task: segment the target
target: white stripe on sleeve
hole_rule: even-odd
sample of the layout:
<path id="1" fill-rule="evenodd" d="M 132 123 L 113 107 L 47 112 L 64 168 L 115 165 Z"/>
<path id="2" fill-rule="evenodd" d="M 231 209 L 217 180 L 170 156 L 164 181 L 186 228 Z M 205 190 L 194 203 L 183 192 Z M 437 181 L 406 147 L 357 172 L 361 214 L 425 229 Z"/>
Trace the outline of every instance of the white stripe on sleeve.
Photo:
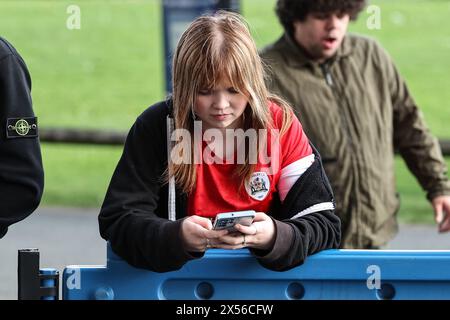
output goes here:
<path id="1" fill-rule="evenodd" d="M 316 204 L 312 206 L 311 206 L 297 214 L 290 219 L 293 219 L 298 218 L 312 213 L 327 210 L 334 210 L 334 204 L 331 202 L 324 202 L 322 203 Z"/>
<path id="2" fill-rule="evenodd" d="M 283 202 L 291 188 L 304 172 L 311 166 L 314 161 L 315 155 L 311 154 L 292 163 L 285 167 L 281 171 L 281 175 L 278 184 L 278 190 L 281 202 Z"/>

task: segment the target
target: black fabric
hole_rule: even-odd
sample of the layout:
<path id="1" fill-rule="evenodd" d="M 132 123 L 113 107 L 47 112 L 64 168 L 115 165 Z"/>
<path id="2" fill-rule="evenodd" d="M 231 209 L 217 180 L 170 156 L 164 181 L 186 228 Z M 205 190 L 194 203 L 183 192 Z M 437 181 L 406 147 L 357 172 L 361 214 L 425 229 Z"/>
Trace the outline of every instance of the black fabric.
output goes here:
<path id="1" fill-rule="evenodd" d="M 311 146 L 315 155 L 315 160 L 311 166 L 296 182 L 286 197 L 280 213 L 280 218 L 283 219 L 290 217 L 316 204 L 323 202 L 330 202 L 334 203 L 333 193 L 329 182 L 323 168 L 320 155 L 316 148 L 311 143 Z"/>
<path id="2" fill-rule="evenodd" d="M 104 239 L 109 240 L 112 248 L 115 252 L 133 266 L 152 270 L 158 272 L 163 272 L 179 269 L 189 260 L 194 258 L 189 253 L 182 250 L 180 235 L 181 220 L 173 221 L 168 221 L 167 187 L 164 183 L 162 177 L 167 165 L 166 134 L 166 127 L 165 123 L 168 110 L 165 102 L 147 109 L 137 120 L 128 134 L 123 153 L 111 180 L 99 217 L 100 234 Z"/>
<path id="3" fill-rule="evenodd" d="M 187 216 L 186 207 L 187 195 L 176 191 L 176 213 L 177 221 L 168 221 L 168 187 L 161 178 L 167 167 L 167 147 L 166 118 L 169 113 L 170 100 L 150 106 L 136 121 L 128 135 L 122 156 L 113 175 L 99 215 L 99 225 L 101 236 L 110 242 L 113 250 L 133 266 L 159 272 L 179 270 L 187 261 L 204 256 L 201 254 L 194 255 L 184 250 L 180 234 L 182 219 Z M 318 212 L 296 219 L 289 219 L 311 204 L 333 201 L 331 190 L 321 167 L 319 156 L 315 162 L 289 192 L 285 202 L 269 213 L 274 219 L 277 233 L 273 249 L 266 252 L 251 250 L 260 263 L 267 268 L 274 270 L 286 270 L 302 263 L 307 255 L 322 249 L 339 247 L 340 227 L 339 219 L 331 212 Z"/>
<path id="4" fill-rule="evenodd" d="M 32 125 L 36 119 L 32 109 L 31 93 L 31 79 L 27 68 L 23 60 L 11 44 L 4 39 L 0 37 L 0 238 L 6 234 L 8 226 L 23 219 L 32 213 L 38 205 L 42 195 L 44 184 L 43 168 L 37 131 L 33 129 Z M 29 119 L 33 137 L 29 136 L 25 139 L 15 138 L 7 139 L 8 125 L 8 119 Z"/>
<path id="5" fill-rule="evenodd" d="M 273 270 L 279 271 L 283 271 L 294 267 L 303 264 L 307 256 L 328 248 L 338 248 L 341 240 L 341 226 L 340 219 L 331 210 L 327 210 L 316 212 L 294 219 L 290 219 L 300 212 L 316 204 L 327 202 L 334 202 L 332 190 L 323 168 L 321 161 L 320 155 L 313 145 L 312 147 L 315 155 L 315 160 L 305 173 L 299 178 L 291 189 L 285 199 L 283 204 L 278 202 L 271 212 L 271 216 L 275 217 L 280 221 L 276 221 L 277 231 L 283 235 L 277 235 L 277 240 L 275 244 L 275 248 L 270 252 L 263 253 L 258 250 L 251 250 L 258 258 L 262 265 Z M 291 237 L 284 236 L 293 233 Z"/>
<path id="6" fill-rule="evenodd" d="M 8 229 L 5 227 L 0 226 L 0 239 L 7 233 Z"/>

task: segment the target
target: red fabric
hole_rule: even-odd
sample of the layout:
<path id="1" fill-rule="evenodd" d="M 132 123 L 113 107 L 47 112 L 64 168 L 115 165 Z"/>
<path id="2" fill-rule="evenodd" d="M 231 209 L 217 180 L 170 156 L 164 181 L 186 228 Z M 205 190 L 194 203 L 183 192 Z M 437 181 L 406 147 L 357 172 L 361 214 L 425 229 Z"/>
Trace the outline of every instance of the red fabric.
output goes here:
<path id="1" fill-rule="evenodd" d="M 309 144 L 309 140 L 304 132 L 300 123 L 294 115 L 292 124 L 283 136 L 280 143 L 281 149 L 281 153 L 271 149 L 271 142 L 273 137 L 269 135 L 268 140 L 268 154 L 271 158 L 271 163 L 267 164 L 263 164 L 259 160 L 255 171 L 256 175 L 254 179 L 258 182 L 257 175 L 265 177 L 259 181 L 267 179 L 271 187 L 265 186 L 259 193 L 263 199 L 256 199 L 250 195 L 253 191 L 248 190 L 243 184 L 241 187 L 241 179 L 234 174 L 238 164 L 207 164 L 203 162 L 197 165 L 197 180 L 195 189 L 190 194 L 188 198 L 188 214 L 214 218 L 218 213 L 225 212 L 247 210 L 254 210 L 258 212 L 268 212 L 274 197 L 277 190 L 277 186 L 281 173 L 281 169 L 294 162 L 312 154 L 312 150 Z M 283 113 L 280 107 L 273 103 L 270 106 L 271 115 L 274 120 L 275 129 L 281 129 L 283 117 Z M 203 141 L 203 151 L 207 147 L 207 143 Z M 255 188 L 261 187 L 261 184 L 255 184 Z M 277 162 L 282 165 L 273 165 Z M 250 188 L 248 182 L 246 187 Z"/>

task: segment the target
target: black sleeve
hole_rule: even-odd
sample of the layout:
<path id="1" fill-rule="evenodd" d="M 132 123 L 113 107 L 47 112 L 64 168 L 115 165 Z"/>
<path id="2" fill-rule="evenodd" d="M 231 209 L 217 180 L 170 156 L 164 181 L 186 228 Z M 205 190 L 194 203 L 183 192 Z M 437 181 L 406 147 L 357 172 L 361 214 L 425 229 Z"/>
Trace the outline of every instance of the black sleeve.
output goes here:
<path id="1" fill-rule="evenodd" d="M 277 271 L 284 271 L 303 264 L 307 256 L 325 249 L 339 248 L 341 236 L 341 225 L 340 220 L 333 210 L 324 210 L 311 213 L 296 218 L 292 218 L 304 210 L 321 203 L 334 203 L 332 190 L 321 163 L 320 157 L 315 150 L 316 159 L 310 167 L 296 182 L 287 195 L 285 201 L 273 210 L 271 214 L 276 226 L 276 239 L 273 247 L 270 251 L 251 250 L 261 264 L 266 268 Z"/>
<path id="2" fill-rule="evenodd" d="M 8 127 L 12 125 L 21 119 L 36 121 L 32 108 L 31 93 L 31 80 L 27 69 L 23 61 L 20 57 L 11 53 L 0 57 L 0 207 L 0 238 L 5 235 L 10 225 L 23 219 L 32 213 L 40 203 L 44 184 L 43 170 L 39 142 L 37 134 L 14 135 L 13 131 L 9 130 L 12 134 L 8 134 Z M 37 128 L 32 131 L 37 133 Z"/>
<path id="3" fill-rule="evenodd" d="M 162 211 L 167 213 L 166 203 L 160 204 L 160 191 L 163 184 L 162 176 L 167 165 L 165 125 L 164 121 L 154 121 L 150 124 L 138 118 L 128 134 L 123 153 L 111 180 L 99 217 L 99 224 L 101 236 L 110 243 L 113 250 L 130 264 L 139 268 L 143 268 L 158 272 L 172 271 L 181 268 L 188 260 L 195 258 L 183 249 L 180 234 L 181 220 L 169 221 L 166 216 L 160 217 L 157 213 Z M 157 116 L 156 112 L 150 106 L 148 113 Z"/>

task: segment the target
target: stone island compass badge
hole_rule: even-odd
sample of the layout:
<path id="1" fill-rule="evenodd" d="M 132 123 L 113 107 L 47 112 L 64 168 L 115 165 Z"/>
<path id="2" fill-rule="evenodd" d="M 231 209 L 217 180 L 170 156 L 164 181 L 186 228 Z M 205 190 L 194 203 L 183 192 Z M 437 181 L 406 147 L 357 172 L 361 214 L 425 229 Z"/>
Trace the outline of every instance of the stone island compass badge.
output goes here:
<path id="1" fill-rule="evenodd" d="M 8 139 L 15 138 L 20 138 L 37 137 L 38 135 L 37 117 L 28 117 L 26 118 L 8 118 L 7 121 L 6 132 L 6 136 Z"/>
<path id="2" fill-rule="evenodd" d="M 270 181 L 268 176 L 267 173 L 263 172 L 254 172 L 246 185 L 246 190 L 250 197 L 254 198 L 253 199 L 261 201 L 262 200 L 268 195 L 270 188 Z"/>

